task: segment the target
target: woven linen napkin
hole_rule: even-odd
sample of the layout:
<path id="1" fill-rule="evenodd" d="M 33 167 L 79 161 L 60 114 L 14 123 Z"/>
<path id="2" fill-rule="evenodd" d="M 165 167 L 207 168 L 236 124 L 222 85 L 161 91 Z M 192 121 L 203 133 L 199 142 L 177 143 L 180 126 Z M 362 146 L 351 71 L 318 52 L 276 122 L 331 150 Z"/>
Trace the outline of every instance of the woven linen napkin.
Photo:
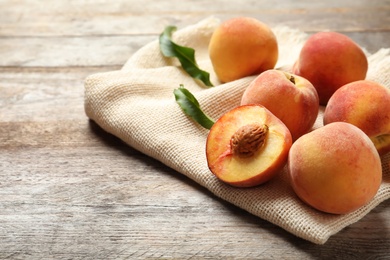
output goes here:
<path id="1" fill-rule="evenodd" d="M 116 136 L 132 147 L 185 175 L 210 190 L 213 194 L 253 214 L 274 224 L 299 237 L 317 244 L 323 244 L 335 233 L 360 219 L 381 202 L 390 197 L 390 153 L 382 157 L 383 167 L 383 182 L 375 198 L 367 205 L 352 213 L 345 215 L 334 215 L 319 212 L 304 204 L 296 197 L 288 181 L 286 168 L 269 182 L 254 188 L 234 188 L 219 181 L 208 169 L 205 152 L 206 139 L 208 132 L 184 114 L 174 99 L 173 90 L 182 84 L 194 94 L 206 114 L 215 119 L 239 104 L 243 91 L 254 78 L 254 76 L 243 78 L 229 83 L 221 84 L 214 73 L 208 55 L 208 43 L 212 33 L 220 21 L 212 16 L 195 24 L 174 32 L 173 39 L 176 43 L 194 48 L 199 67 L 211 73 L 211 81 L 217 86 L 209 88 L 194 80 L 184 72 L 175 58 L 166 58 L 160 53 L 158 39 L 146 45 L 133 54 L 120 70 L 91 75 L 85 81 L 85 109 L 87 116 L 106 131 Z M 276 67 L 288 70 L 296 59 L 307 35 L 297 30 L 281 26 L 272 28 L 277 37 L 279 45 L 279 60 Z M 368 54 L 369 64 L 368 78 L 390 87 L 390 49 L 382 49 L 372 55 Z M 316 128 L 322 125 L 323 107 L 314 126 Z"/>

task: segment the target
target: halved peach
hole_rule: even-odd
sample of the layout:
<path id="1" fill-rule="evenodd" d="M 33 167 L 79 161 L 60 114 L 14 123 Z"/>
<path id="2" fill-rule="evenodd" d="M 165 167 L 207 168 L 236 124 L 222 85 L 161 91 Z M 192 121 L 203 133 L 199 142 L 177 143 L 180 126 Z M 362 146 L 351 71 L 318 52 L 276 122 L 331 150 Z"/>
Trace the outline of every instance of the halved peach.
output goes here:
<path id="1" fill-rule="evenodd" d="M 292 144 L 292 137 L 290 132 L 283 122 L 281 121 L 268 110 L 264 107 L 260 105 L 244 105 L 235 108 L 229 111 L 219 118 L 211 128 L 206 141 L 206 152 L 208 167 L 220 180 L 233 186 L 240 187 L 251 187 L 262 184 L 275 176 L 286 163 L 289 150 Z"/>

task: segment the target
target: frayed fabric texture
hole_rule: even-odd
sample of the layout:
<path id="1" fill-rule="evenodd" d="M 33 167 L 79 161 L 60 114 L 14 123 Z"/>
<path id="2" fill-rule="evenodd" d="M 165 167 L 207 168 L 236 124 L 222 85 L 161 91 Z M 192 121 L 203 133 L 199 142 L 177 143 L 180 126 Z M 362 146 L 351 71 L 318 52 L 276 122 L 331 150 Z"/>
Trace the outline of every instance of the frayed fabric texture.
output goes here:
<path id="1" fill-rule="evenodd" d="M 254 188 L 234 188 L 219 181 L 208 169 L 205 152 L 205 147 L 208 131 L 200 126 L 185 115 L 175 101 L 173 90 L 182 84 L 194 94 L 203 109 L 211 118 L 218 119 L 222 114 L 239 105 L 242 93 L 255 76 L 247 77 L 229 83 L 221 84 L 214 73 L 208 55 L 208 43 L 214 29 L 219 25 L 220 21 L 212 16 L 195 24 L 174 32 L 173 39 L 176 43 L 194 48 L 197 61 L 200 68 L 211 73 L 211 80 L 216 87 L 208 88 L 193 79 L 184 72 L 175 58 L 166 58 L 160 53 L 158 39 L 144 46 L 131 56 L 121 70 L 91 75 L 85 81 L 85 109 L 87 116 L 106 131 L 118 137 L 130 146 L 170 167 L 210 190 L 213 194 L 253 214 L 274 224 L 299 237 L 317 244 L 324 244 L 330 237 L 349 225 L 359 220 L 380 203 L 390 197 L 390 154 L 383 156 L 383 180 L 379 192 L 369 204 L 352 213 L 345 215 L 336 215 L 321 213 L 302 203 L 295 195 L 288 181 L 286 167 L 270 182 Z M 300 31 L 281 26 L 272 28 L 278 40 L 279 48 L 279 60 L 276 67 L 289 70 L 298 56 L 307 35 Z M 390 49 L 382 49 L 373 54 L 368 54 L 369 68 L 367 79 L 374 80 L 390 88 Z M 321 108 L 314 129 L 322 126 L 322 116 L 325 109 Z"/>

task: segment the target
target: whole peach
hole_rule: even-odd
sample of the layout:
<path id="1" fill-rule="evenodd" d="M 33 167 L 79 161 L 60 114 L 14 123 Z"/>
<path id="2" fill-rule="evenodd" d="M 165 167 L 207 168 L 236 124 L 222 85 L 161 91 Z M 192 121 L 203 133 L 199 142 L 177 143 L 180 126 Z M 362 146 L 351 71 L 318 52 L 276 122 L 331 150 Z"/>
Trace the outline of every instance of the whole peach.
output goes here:
<path id="1" fill-rule="evenodd" d="M 344 214 L 349 213 L 367 204 L 376 194 L 380 186 L 382 178 L 382 170 L 380 157 L 373 144 L 364 132 L 352 124 L 341 122 L 335 122 L 317 129 L 301 137 L 293 143 L 289 153 L 288 162 L 288 171 L 292 186 L 295 192 L 300 199 L 309 205 L 321 211 L 336 214 Z"/>
<path id="2" fill-rule="evenodd" d="M 279 70 L 271 69 L 262 73 L 253 80 L 244 92 L 241 101 L 241 105 L 252 104 L 261 104 L 269 110 L 285 124 L 290 131 L 294 140 L 311 130 L 317 117 L 319 109 L 319 99 L 316 90 L 310 82 L 304 78 Z"/>
<path id="3" fill-rule="evenodd" d="M 326 124 L 339 121 L 350 123 L 358 127 L 370 137 L 380 154 L 384 154 L 390 151 L 390 90 L 376 82 L 365 80 L 348 83 L 336 91 L 330 99 L 324 113 L 323 122 Z"/>
<path id="4" fill-rule="evenodd" d="M 368 63 L 367 58 L 362 49 L 352 39 L 345 35 L 335 32 L 320 32 L 309 37 L 302 48 L 298 59 L 292 68 L 292 73 L 304 77 L 312 83 L 317 90 L 321 105 L 326 105 L 330 97 L 337 89 L 346 84 L 355 81 L 365 79 L 368 68 Z"/>
<path id="5" fill-rule="evenodd" d="M 254 18 L 248 17 L 238 17 L 227 20 L 221 23 L 219 27 L 215 30 L 210 40 L 209 47 L 209 55 L 215 72 L 221 82 L 229 82 L 244 77 L 260 73 L 268 69 L 274 68 L 278 58 L 278 46 L 276 37 L 270 28 L 265 24 Z"/>

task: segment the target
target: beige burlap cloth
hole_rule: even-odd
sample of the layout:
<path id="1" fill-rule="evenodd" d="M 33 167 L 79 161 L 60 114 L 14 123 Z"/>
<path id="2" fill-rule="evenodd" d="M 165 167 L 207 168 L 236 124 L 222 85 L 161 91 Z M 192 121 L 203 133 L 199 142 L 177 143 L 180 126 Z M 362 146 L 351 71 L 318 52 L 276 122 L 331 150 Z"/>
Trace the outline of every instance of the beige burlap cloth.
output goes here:
<path id="1" fill-rule="evenodd" d="M 210 190 L 215 195 L 302 238 L 317 244 L 323 244 L 335 233 L 360 219 L 381 202 L 390 197 L 390 174 L 389 169 L 390 153 L 383 157 L 383 182 L 375 198 L 367 205 L 348 215 L 334 215 L 321 213 L 303 204 L 295 195 L 287 179 L 285 170 L 268 183 L 254 188 L 235 188 L 220 182 L 208 169 L 205 154 L 205 144 L 208 131 L 187 117 L 175 102 L 173 90 L 182 84 L 193 93 L 206 113 L 215 119 L 239 104 L 242 93 L 254 76 L 221 85 L 214 74 L 208 55 L 208 43 L 212 33 L 220 21 L 212 16 L 195 24 L 174 32 L 173 39 L 176 43 L 194 48 L 199 67 L 211 73 L 211 81 L 217 86 L 210 88 L 205 87 L 200 83 L 196 82 L 183 71 L 175 58 L 165 58 L 160 54 L 158 39 L 148 44 L 132 55 L 121 70 L 91 75 L 85 80 L 85 109 L 87 116 L 108 132 L 118 137 L 132 147 L 158 160 Z M 299 31 L 284 27 L 273 28 L 278 39 L 280 55 L 277 67 L 289 69 L 297 57 L 307 35 Z M 390 49 L 382 49 L 369 57 L 369 70 L 367 78 L 377 81 L 390 88 Z M 315 128 L 322 126 L 322 112 L 320 112 Z"/>

